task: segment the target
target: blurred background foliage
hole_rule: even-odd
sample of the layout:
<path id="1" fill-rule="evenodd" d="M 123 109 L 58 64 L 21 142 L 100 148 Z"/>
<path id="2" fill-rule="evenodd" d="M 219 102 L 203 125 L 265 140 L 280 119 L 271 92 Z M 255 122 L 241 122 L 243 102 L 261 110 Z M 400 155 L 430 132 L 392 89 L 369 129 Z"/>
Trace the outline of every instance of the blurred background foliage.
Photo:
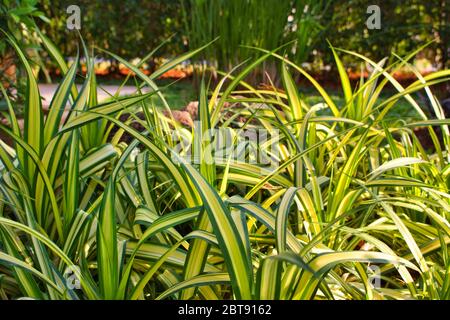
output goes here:
<path id="1" fill-rule="evenodd" d="M 187 38 L 191 46 L 197 47 L 218 37 L 217 43 L 207 49 L 203 54 L 204 58 L 214 57 L 220 69 L 230 69 L 246 59 L 255 55 L 256 51 L 245 46 L 256 47 L 271 50 L 290 42 L 284 49 L 292 60 L 305 61 L 308 57 L 309 51 L 313 44 L 318 40 L 320 32 L 323 31 L 322 18 L 329 5 L 330 1 L 310 0 L 298 0 L 290 1 L 268 0 L 263 2 L 259 0 L 221 0 L 215 1 L 193 0 L 182 1 L 183 7 L 183 17 Z"/>
<path id="2" fill-rule="evenodd" d="M 221 69 L 227 69 L 249 57 L 249 51 L 241 46 L 256 46 L 271 50 L 294 39 L 298 42 L 286 48 L 291 59 L 298 63 L 320 59 L 329 64 L 333 59 L 326 40 L 336 46 L 359 52 L 377 60 L 390 55 L 391 51 L 402 55 L 431 40 L 435 40 L 426 53 L 440 69 L 448 63 L 450 36 L 450 2 L 446 0 L 361 0 L 339 1 L 304 0 L 153 0 L 149 1 L 129 0 L 119 1 L 97 0 L 49 0 L 33 1 L 29 0 L 22 2 L 35 3 L 51 22 L 37 21 L 39 25 L 62 50 L 65 55 L 73 55 L 76 51 L 77 41 L 68 41 L 77 34 L 66 29 L 66 8 L 72 4 L 79 5 L 82 15 L 82 34 L 86 42 L 109 50 L 129 59 L 146 55 L 163 41 L 175 34 L 162 50 L 160 55 L 176 55 L 190 47 L 198 47 L 220 36 L 217 42 L 202 56 L 216 61 Z M 379 5 L 381 12 L 381 30 L 368 30 L 365 23 L 369 15 L 366 11 L 368 5 Z"/>
<path id="3" fill-rule="evenodd" d="M 373 59 L 378 60 L 390 55 L 392 51 L 400 55 L 404 55 L 416 49 L 420 46 L 430 41 L 434 41 L 425 52 L 429 58 L 441 69 L 449 63 L 450 35 L 450 2 L 446 0 L 408 0 L 404 1 L 394 0 L 354 0 L 350 1 L 331 1 L 330 8 L 322 19 L 332 21 L 329 27 L 323 36 L 331 41 L 334 46 L 356 51 Z M 366 20 L 369 15 L 366 12 L 368 5 L 378 5 L 381 10 L 381 30 L 368 30 L 365 25 Z M 317 50 L 327 63 L 334 59 L 329 52 L 327 43 L 319 40 Z"/>
<path id="4" fill-rule="evenodd" d="M 335 72 L 332 53 L 327 40 L 334 46 L 358 52 L 374 60 L 379 60 L 394 52 L 401 56 L 428 42 L 434 41 L 417 57 L 426 60 L 429 68 L 442 69 L 449 66 L 450 20 L 450 2 L 446 0 L 360 0 L 338 1 L 304 0 L 150 0 L 146 1 L 130 0 L 117 1 L 95 0 L 3 0 L 0 5 L 1 16 L 0 21 L 1 28 L 13 34 L 36 63 L 34 68 L 42 70 L 41 78 L 49 79 L 46 65 L 40 61 L 39 46 L 35 39 L 35 25 L 54 41 L 65 57 L 76 56 L 79 39 L 78 32 L 66 29 L 67 7 L 76 3 L 81 9 L 81 35 L 89 45 L 109 50 L 127 59 L 142 58 L 163 42 L 170 38 L 158 52 L 157 58 L 175 56 L 189 49 L 196 48 L 220 37 L 198 57 L 197 63 L 207 63 L 226 71 L 247 59 L 255 58 L 262 53 L 247 47 L 256 47 L 271 50 L 287 43 L 281 51 L 297 64 L 303 64 L 319 78 L 329 77 L 329 72 Z M 368 17 L 367 7 L 374 4 L 381 8 L 381 30 L 368 30 L 365 23 Z M 11 73 L 19 70 L 8 69 L 12 59 L 2 33 L 0 37 L 1 68 Z M 360 63 L 349 55 L 343 58 L 345 66 L 350 70 L 360 70 Z M 278 71 L 273 69 L 269 59 L 258 72 L 264 71 L 271 75 L 276 75 Z M 149 61 L 150 69 L 158 61 Z M 112 71 L 120 67 L 112 63 Z"/>
<path id="5" fill-rule="evenodd" d="M 51 23 L 44 12 L 38 9 L 38 0 L 2 0 L 0 3 L 0 27 L 3 32 L 0 32 L 0 82 L 11 96 L 14 99 L 19 103 L 23 100 L 23 90 L 26 84 L 26 78 L 23 70 L 17 67 L 16 60 L 12 47 L 7 44 L 4 32 L 11 34 L 22 48 L 27 51 L 32 60 L 36 63 L 34 67 L 36 74 L 42 65 L 42 61 L 38 51 L 40 46 L 38 38 L 35 31 L 36 24 L 34 19 L 37 19 L 44 23 Z M 43 67 L 45 77 L 50 80 L 48 73 Z M 0 101 L 0 109 L 4 107 L 5 101 Z"/>
<path id="6" fill-rule="evenodd" d="M 67 41 L 72 38 L 76 40 L 77 33 L 66 29 L 66 8 L 71 5 L 78 5 L 81 10 L 81 33 L 87 43 L 113 52 L 125 58 L 143 57 L 168 38 L 175 33 L 182 33 L 182 22 L 180 18 L 180 0 L 154 0 L 150 1 L 130 0 L 119 1 L 99 0 L 94 1 L 90 0 L 40 0 L 42 9 L 51 19 L 49 25 L 42 22 L 40 26 L 59 47 L 65 55 L 75 55 L 77 48 L 77 41 Z M 174 37 L 164 48 L 164 54 L 174 55 L 184 49 L 180 37 Z"/>

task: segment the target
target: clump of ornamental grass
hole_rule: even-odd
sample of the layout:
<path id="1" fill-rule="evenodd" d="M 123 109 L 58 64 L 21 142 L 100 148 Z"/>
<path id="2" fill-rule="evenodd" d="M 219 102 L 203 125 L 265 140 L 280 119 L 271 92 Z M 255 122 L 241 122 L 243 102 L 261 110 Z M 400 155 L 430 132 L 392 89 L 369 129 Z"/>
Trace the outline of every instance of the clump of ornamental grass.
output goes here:
<path id="1" fill-rule="evenodd" d="M 143 74 L 139 67 L 111 53 L 111 57 L 134 72 L 136 94 L 123 98 L 118 92 L 105 102 L 99 104 L 92 58 L 87 53 L 87 73 L 80 91 L 74 86 L 79 66 L 79 57 L 69 68 L 55 46 L 43 35 L 42 42 L 64 74 L 45 117 L 42 109 L 38 87 L 26 56 L 11 37 L 10 41 L 27 71 L 28 85 L 23 132 L 19 127 L 12 103 L 7 100 L 9 127 L 1 125 L 0 129 L 15 142 L 11 147 L 0 140 L 0 296 L 4 299 L 27 297 L 38 299 L 444 299 L 450 298 L 449 225 L 449 124 L 430 86 L 449 80 L 450 70 L 444 70 L 422 77 L 408 62 L 415 52 L 385 67 L 386 60 L 375 62 L 353 52 L 332 48 L 346 104 L 337 105 L 322 86 L 299 66 L 273 51 L 260 50 L 259 58 L 232 70 L 210 91 L 202 81 L 199 98 L 198 121 L 192 129 L 184 127 L 172 117 L 164 93 L 154 82 L 160 75 L 203 49 L 194 50 L 166 63 L 150 75 Z M 270 57 L 277 60 L 284 88 L 257 89 L 245 82 L 245 77 Z M 374 69 L 367 79 L 352 87 L 339 56 L 344 54 L 355 55 Z M 324 100 L 317 105 L 308 105 L 293 79 L 299 74 L 310 81 Z M 406 99 L 421 120 L 389 119 L 386 115 L 402 99 Z M 415 72 L 418 80 L 404 88 L 391 75 L 398 69 L 406 66 Z M 431 121 L 411 94 L 419 91 L 425 92 L 436 114 Z M 434 152 L 422 146 L 414 131 L 418 127 L 427 128 L 434 143 Z M 393 85 L 398 92 L 387 99 L 378 99 L 387 85 Z M 244 133 L 261 131 L 268 133 L 269 140 L 255 140 Z M 442 137 L 436 135 L 433 126 L 441 127 Z M 232 152 L 219 152 L 224 143 Z M 270 161 L 257 161 L 260 153 Z M 147 94 L 140 93 L 144 85 L 150 89 Z M 127 144 L 122 137 L 126 134 L 132 140 Z"/>

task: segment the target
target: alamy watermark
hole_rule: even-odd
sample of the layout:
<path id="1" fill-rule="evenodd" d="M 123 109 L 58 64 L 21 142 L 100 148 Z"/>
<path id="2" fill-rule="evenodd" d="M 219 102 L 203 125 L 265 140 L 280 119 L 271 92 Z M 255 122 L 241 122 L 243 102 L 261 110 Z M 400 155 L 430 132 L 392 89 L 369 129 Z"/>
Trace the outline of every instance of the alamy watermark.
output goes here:
<path id="1" fill-rule="evenodd" d="M 381 270 L 379 266 L 375 265 L 372 265 L 367 268 L 368 274 L 368 281 L 370 285 L 373 289 L 377 289 L 381 288 Z"/>
<path id="2" fill-rule="evenodd" d="M 172 132 L 172 139 L 175 145 L 172 149 L 172 160 L 177 163 L 181 160 L 190 164 L 237 163 L 244 163 L 257 165 L 261 168 L 268 169 L 274 169 L 278 168 L 280 161 L 280 154 L 279 143 L 280 137 L 279 130 L 275 129 L 269 130 L 262 128 L 237 129 L 225 128 L 217 128 L 206 130 L 202 130 L 202 126 L 200 121 L 194 121 L 194 138 L 192 139 L 188 136 L 183 136 L 177 131 Z"/>
<path id="3" fill-rule="evenodd" d="M 67 29 L 72 30 L 80 30 L 81 28 L 81 10 L 79 6 L 75 5 L 71 5 L 67 7 L 66 11 L 69 16 L 67 17 L 66 24 Z"/>
<path id="4" fill-rule="evenodd" d="M 63 277 L 65 280 L 66 287 L 70 290 L 79 289 L 81 289 L 81 286 L 80 281 L 77 275 L 82 274 L 80 273 L 80 269 L 79 267 L 74 265 L 71 265 L 66 268 L 64 272 Z"/>
<path id="5" fill-rule="evenodd" d="M 381 28 L 381 10 L 379 6 L 377 5 L 371 5 L 367 7 L 367 9 L 366 13 L 370 15 L 367 19 L 366 21 L 366 25 L 369 30 L 380 30 Z"/>

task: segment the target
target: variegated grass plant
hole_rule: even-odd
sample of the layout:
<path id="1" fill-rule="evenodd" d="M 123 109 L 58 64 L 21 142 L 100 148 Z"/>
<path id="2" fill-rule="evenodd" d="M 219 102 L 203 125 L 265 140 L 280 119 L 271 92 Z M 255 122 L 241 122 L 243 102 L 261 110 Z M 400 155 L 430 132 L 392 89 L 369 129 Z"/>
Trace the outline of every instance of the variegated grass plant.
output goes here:
<path id="1" fill-rule="evenodd" d="M 43 43 L 64 74 L 46 116 L 43 112 L 37 83 L 26 56 L 11 37 L 11 42 L 27 71 L 28 87 L 23 133 L 19 127 L 12 104 L 8 101 L 10 126 L 0 126 L 1 131 L 14 140 L 12 148 L 0 140 L 0 297 L 4 299 L 26 297 L 40 299 L 450 299 L 449 224 L 449 122 L 429 87 L 449 79 L 449 69 L 422 77 L 408 62 L 416 52 L 385 67 L 386 61 L 374 62 L 353 52 L 333 48 L 346 105 L 336 105 L 324 88 L 299 66 L 273 51 L 261 50 L 260 58 L 235 68 L 210 90 L 202 82 L 199 99 L 199 129 L 184 128 L 170 115 L 170 107 L 164 98 L 164 88 L 158 88 L 154 80 L 164 72 L 203 49 L 195 50 L 169 62 L 149 76 L 118 56 L 108 53 L 135 72 L 136 94 L 123 98 L 117 93 L 106 102 L 99 104 L 96 96 L 97 86 L 91 57 L 82 89 L 76 90 L 77 62 L 69 68 L 51 41 L 41 34 Z M 234 146 L 244 143 L 238 133 L 253 127 L 281 133 L 276 147 L 278 166 L 269 168 L 248 161 L 249 153 L 239 162 L 229 157 L 215 158 L 215 152 L 201 135 L 216 127 L 230 132 Z M 278 59 L 283 88 L 257 89 L 245 82 L 245 77 L 269 57 Z M 343 54 L 354 55 L 374 68 L 369 78 L 352 87 L 340 59 Z M 323 103 L 311 107 L 300 94 L 294 79 L 297 73 L 308 79 L 323 98 Z M 406 99 L 421 120 L 412 122 L 386 117 L 400 99 Z M 180 160 L 182 155 L 174 152 L 182 136 L 203 159 L 214 159 L 194 164 Z M 409 65 L 417 75 L 417 81 L 403 88 L 392 76 L 396 69 Z M 431 121 L 412 94 L 420 90 L 426 92 L 435 113 Z M 427 128 L 435 144 L 432 152 L 422 146 L 413 129 Z M 383 101 L 378 98 L 388 84 L 394 86 L 398 93 Z M 144 129 L 138 132 L 131 123 L 138 122 Z M 121 139 L 125 133 L 133 140 L 127 144 Z M 441 138 L 434 132 L 433 125 L 441 128 Z M 268 145 L 255 144 L 262 152 Z M 143 86 L 151 90 L 147 93 L 140 92 Z"/>

